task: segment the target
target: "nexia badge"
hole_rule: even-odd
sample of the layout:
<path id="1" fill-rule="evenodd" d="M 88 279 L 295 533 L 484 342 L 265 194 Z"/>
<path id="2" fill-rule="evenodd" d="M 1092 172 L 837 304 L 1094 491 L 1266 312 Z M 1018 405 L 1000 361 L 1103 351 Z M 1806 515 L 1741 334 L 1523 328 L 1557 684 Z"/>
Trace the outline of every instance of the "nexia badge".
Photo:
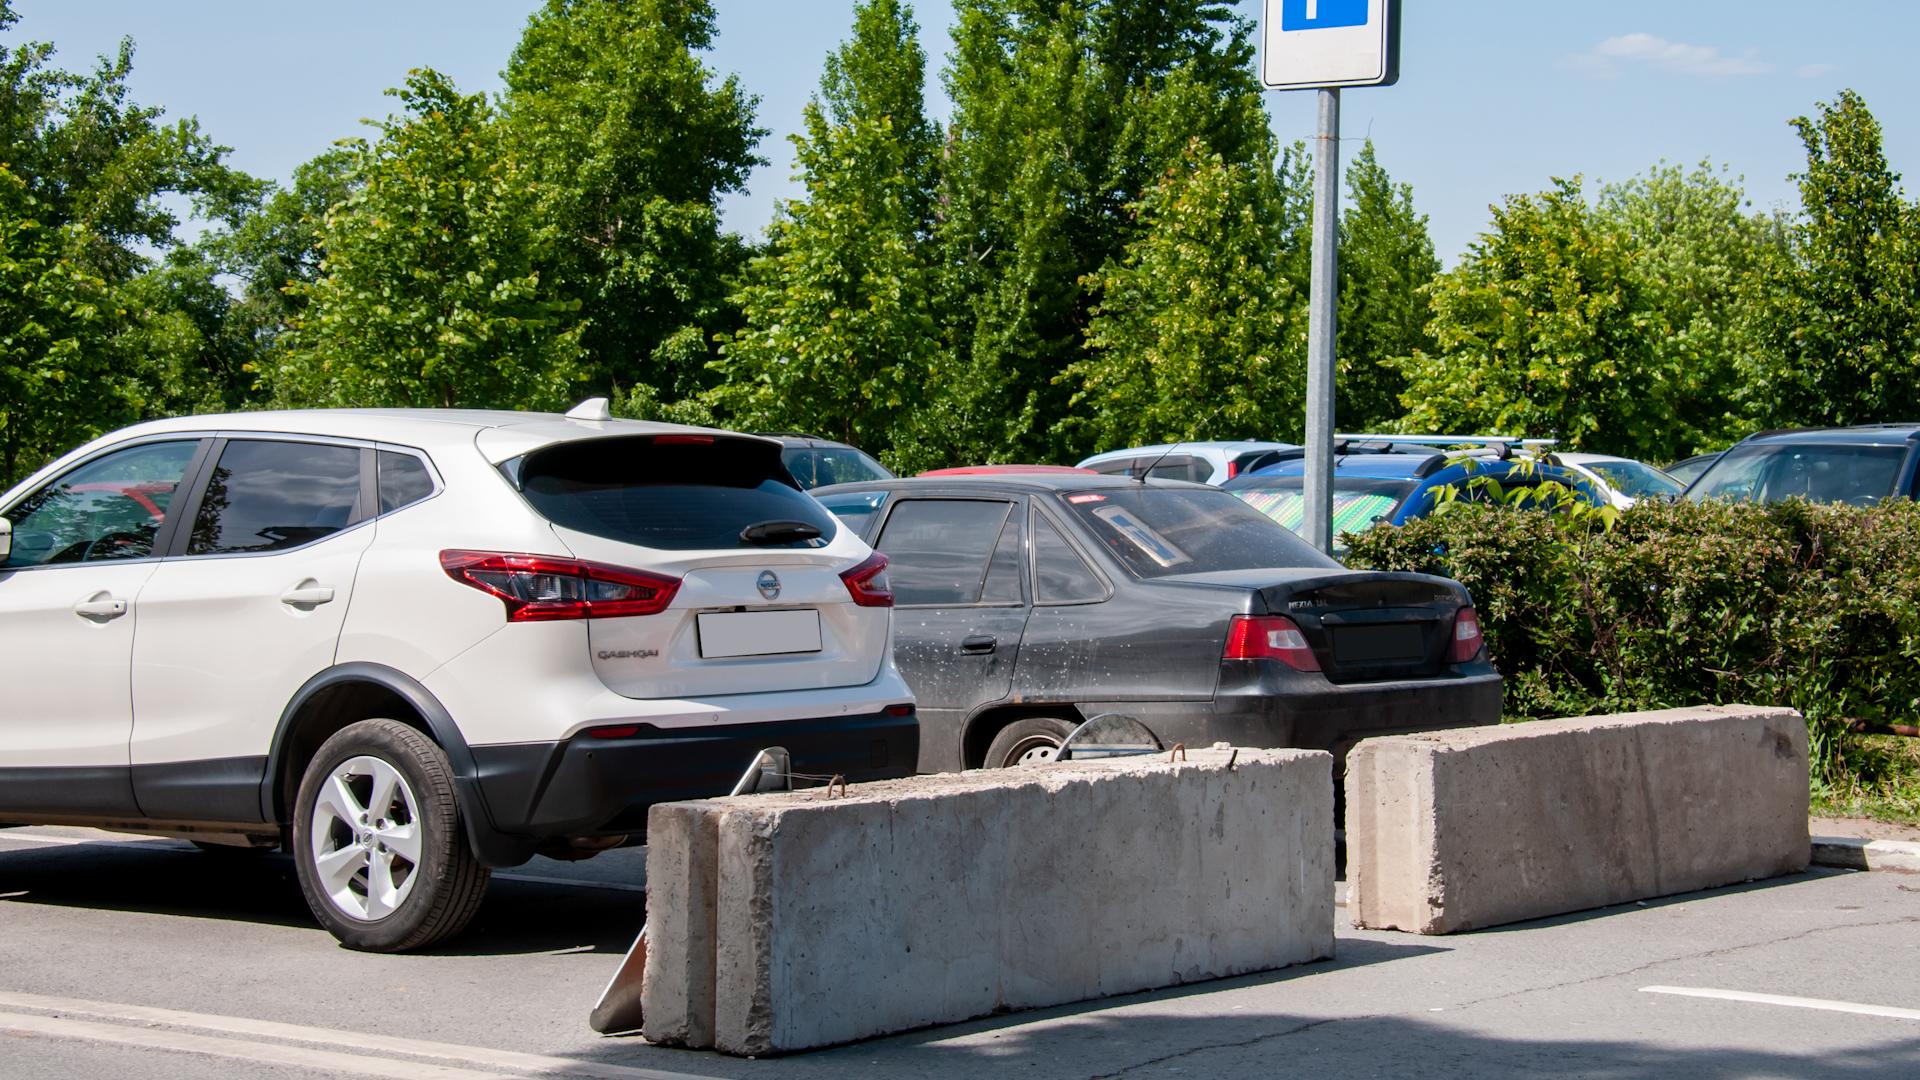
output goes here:
<path id="1" fill-rule="evenodd" d="M 1282 0 L 1282 30 L 1289 31 L 1364 26 L 1368 23 L 1369 0 Z"/>

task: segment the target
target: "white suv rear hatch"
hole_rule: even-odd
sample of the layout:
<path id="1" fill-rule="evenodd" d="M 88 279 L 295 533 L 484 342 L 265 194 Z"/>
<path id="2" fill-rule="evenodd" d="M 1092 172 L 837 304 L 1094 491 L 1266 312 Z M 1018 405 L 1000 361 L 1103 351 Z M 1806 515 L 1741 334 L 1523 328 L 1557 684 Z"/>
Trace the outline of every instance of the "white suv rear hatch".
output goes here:
<path id="1" fill-rule="evenodd" d="M 587 639 L 594 671 L 611 690 L 632 698 L 677 698 L 864 685 L 877 677 L 891 644 L 891 608 L 859 604 L 844 576 L 873 554 L 862 541 L 791 481 L 776 442 L 721 433 L 689 431 L 567 440 L 506 461 L 501 469 L 577 558 L 678 581 L 672 599 L 659 614 L 589 619 Z"/>

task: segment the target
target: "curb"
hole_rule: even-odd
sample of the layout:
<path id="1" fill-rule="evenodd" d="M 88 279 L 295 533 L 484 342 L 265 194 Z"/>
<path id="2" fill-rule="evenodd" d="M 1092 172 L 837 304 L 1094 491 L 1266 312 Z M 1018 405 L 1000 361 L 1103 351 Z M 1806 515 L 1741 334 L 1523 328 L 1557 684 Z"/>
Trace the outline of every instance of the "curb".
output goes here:
<path id="1" fill-rule="evenodd" d="M 1812 861 L 1815 865 L 1860 870 L 1920 873 L 1920 843 L 1843 837 L 1813 836 L 1812 841 Z"/>

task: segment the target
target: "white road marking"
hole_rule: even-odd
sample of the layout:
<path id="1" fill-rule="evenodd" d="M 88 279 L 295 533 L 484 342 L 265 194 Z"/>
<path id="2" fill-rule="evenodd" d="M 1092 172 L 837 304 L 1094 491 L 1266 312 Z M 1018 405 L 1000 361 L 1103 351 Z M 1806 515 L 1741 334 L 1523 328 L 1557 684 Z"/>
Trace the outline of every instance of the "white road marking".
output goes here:
<path id="1" fill-rule="evenodd" d="M 308 1048 L 239 1041 L 175 1031 L 125 1027 L 63 1018 L 0 1012 L 0 1032 L 78 1041 L 107 1043 L 320 1071 L 338 1075 L 366 1076 L 394 1080 L 499 1080 L 500 1073 L 468 1070 L 426 1063 L 396 1061 Z"/>
<path id="2" fill-rule="evenodd" d="M 1920 1009 L 1914 1009 L 1863 1004 L 1831 1000 L 1705 988 L 1666 986 L 1642 987 L 1640 992 L 1723 1000 L 1862 1015 L 1905 1020 L 1920 1021 Z"/>
<path id="3" fill-rule="evenodd" d="M 133 1024 L 158 1024 L 251 1037 L 342 1047 L 359 1051 L 385 1052 L 516 1073 L 589 1078 L 593 1080 L 711 1080 L 688 1074 L 383 1035 L 167 1009 L 0 991 L 0 1008 L 48 1012 Z M 15 1014 L 0 1013 L 0 1028 L 6 1028 Z M 239 1043 L 248 1046 L 269 1044 Z"/>

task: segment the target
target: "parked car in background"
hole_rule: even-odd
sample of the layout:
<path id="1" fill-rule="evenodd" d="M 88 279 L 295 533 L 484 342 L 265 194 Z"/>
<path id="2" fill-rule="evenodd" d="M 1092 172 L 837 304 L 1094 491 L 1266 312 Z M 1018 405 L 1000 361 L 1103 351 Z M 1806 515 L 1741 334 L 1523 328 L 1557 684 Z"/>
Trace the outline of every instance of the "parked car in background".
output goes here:
<path id="1" fill-rule="evenodd" d="M 1104 714 L 1121 713 L 1143 722 L 1163 744 L 1311 747 L 1343 753 L 1366 735 L 1496 723 L 1502 707 L 1501 681 L 1485 655 L 1471 601 L 1462 585 L 1433 576 L 1346 570 L 1226 492 L 1204 485 L 1103 476 L 1031 474 L 900 479 L 816 490 L 815 496 L 888 557 L 896 604 L 896 661 L 916 696 L 922 727 L 920 770 L 930 772 L 1048 760 L 1079 723 Z"/>
<path id="2" fill-rule="evenodd" d="M 1720 452 L 1691 456 L 1666 466 L 1661 470 L 1684 486 L 1689 485 L 1720 456 Z"/>
<path id="3" fill-rule="evenodd" d="M 782 460 L 802 490 L 830 484 L 892 478 L 895 474 L 871 456 L 847 443 L 796 433 L 755 433 L 766 438 L 776 439 L 783 445 Z"/>
<path id="4" fill-rule="evenodd" d="M 476 913 L 490 868 L 517 865 L 542 852 L 575 859 L 643 837 L 651 804 L 727 793 L 763 747 L 785 746 L 797 771 L 862 779 L 911 774 L 919 754 L 912 699 L 891 658 L 892 611 L 883 558 L 793 484 L 776 442 L 722 431 L 609 419 L 602 400 L 564 416 L 452 410 L 336 410 L 191 417 L 142 424 L 81 446 L 0 497 L 0 825 L 62 823 L 181 836 L 205 844 L 288 848 L 313 915 L 348 946 L 382 952 L 419 948 L 457 932 Z"/>
<path id="5" fill-rule="evenodd" d="M 1659 469 L 1633 459 L 1601 454 L 1557 452 L 1551 455 L 1553 461 L 1570 469 L 1591 483 L 1597 491 L 1619 509 L 1628 509 L 1640 498 L 1671 499 L 1680 495 L 1686 485 Z"/>
<path id="6" fill-rule="evenodd" d="M 1687 499 L 1729 499 L 1774 502 L 1796 497 L 1821 502 L 1867 505 L 1888 497 L 1920 495 L 1920 424 L 1887 424 L 1844 428 L 1773 431 L 1752 435 L 1724 452 L 1685 491 Z"/>
<path id="7" fill-rule="evenodd" d="M 1508 491 L 1552 481 L 1572 489 L 1591 505 L 1603 505 L 1608 499 L 1588 479 L 1568 468 L 1537 459 L 1499 458 L 1490 450 L 1471 454 L 1445 453 L 1417 444 L 1394 444 L 1387 448 L 1348 442 L 1346 452 L 1336 454 L 1333 487 L 1333 533 L 1337 549 L 1344 546 L 1338 538 L 1383 524 L 1399 525 L 1431 513 L 1440 503 L 1439 490 L 1453 486 L 1464 500 L 1486 499 L 1486 493 L 1469 482 L 1478 477 L 1491 478 Z M 1241 476 L 1224 485 L 1224 489 L 1277 522 L 1297 532 L 1304 521 L 1304 461 L 1295 457 Z"/>
<path id="8" fill-rule="evenodd" d="M 1239 441 L 1189 442 L 1130 448 L 1097 454 L 1080 462 L 1079 467 L 1106 475 L 1137 475 L 1148 469 L 1150 479 L 1184 480 L 1217 486 L 1245 472 L 1277 460 L 1283 452 L 1300 449 L 1293 443 L 1243 440 Z"/>
<path id="9" fill-rule="evenodd" d="M 1092 475 L 1091 470 L 1068 466 L 1037 464 L 995 464 L 990 465 L 951 467 L 924 471 L 916 475 L 923 477 L 978 475 L 1064 474 Z"/>

